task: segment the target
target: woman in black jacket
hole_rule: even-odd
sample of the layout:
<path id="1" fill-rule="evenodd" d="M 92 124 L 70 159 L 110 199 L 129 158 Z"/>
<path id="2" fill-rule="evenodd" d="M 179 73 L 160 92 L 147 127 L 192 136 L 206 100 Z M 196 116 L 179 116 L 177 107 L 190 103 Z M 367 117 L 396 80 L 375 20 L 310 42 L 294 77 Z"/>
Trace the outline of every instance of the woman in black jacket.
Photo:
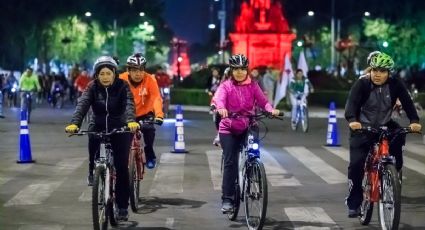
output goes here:
<path id="1" fill-rule="evenodd" d="M 135 119 L 134 103 L 132 94 L 126 82 L 118 78 L 117 69 L 118 65 L 112 57 L 106 56 L 102 56 L 97 59 L 94 65 L 94 81 L 90 82 L 87 88 L 79 99 L 77 106 L 70 123 L 65 129 L 67 133 L 73 133 L 77 132 L 85 115 L 91 106 L 93 113 L 91 121 L 88 130 L 97 132 L 104 131 L 110 132 L 113 129 L 122 127 L 127 125 L 131 131 L 137 130 L 139 126 Z M 111 143 L 114 155 L 114 161 L 117 177 L 116 189 L 117 203 L 119 210 L 118 219 L 123 220 L 128 220 L 129 179 L 128 168 L 128 156 L 130 148 L 132 135 L 129 133 L 124 134 L 119 134 L 111 136 Z M 94 159 L 101 143 L 95 136 L 89 135 L 89 155 L 90 157 L 88 182 L 91 186 L 93 182 Z"/>

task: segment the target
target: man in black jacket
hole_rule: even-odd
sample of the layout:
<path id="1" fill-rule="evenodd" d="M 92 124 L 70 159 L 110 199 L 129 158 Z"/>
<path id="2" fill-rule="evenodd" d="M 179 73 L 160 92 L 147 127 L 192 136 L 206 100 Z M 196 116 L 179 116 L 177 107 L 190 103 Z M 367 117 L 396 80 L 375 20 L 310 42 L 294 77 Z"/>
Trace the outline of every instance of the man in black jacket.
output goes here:
<path id="1" fill-rule="evenodd" d="M 399 99 L 410 121 L 409 127 L 415 132 L 421 131 L 421 126 L 419 123 L 419 119 L 411 98 L 404 84 L 398 79 L 389 77 L 390 73 L 394 66 L 394 60 L 388 55 L 379 51 L 375 51 L 370 54 L 368 58 L 368 63 L 370 67 L 370 72 L 366 75 L 362 76 L 356 81 L 352 87 L 346 103 L 345 112 L 345 118 L 349 122 L 350 132 L 350 161 L 348 169 L 349 193 L 346 201 L 348 208 L 348 217 L 355 218 L 359 215 L 359 208 L 363 198 L 362 183 L 362 179 L 364 172 L 364 165 L 368 152 L 376 137 L 366 134 L 352 131 L 368 126 L 375 127 L 386 126 L 390 129 L 395 129 L 401 127 L 391 119 L 392 110 L 395 104 L 397 99 Z M 390 143 L 390 153 L 395 156 L 397 170 L 400 171 L 403 163 L 402 152 L 402 147 L 405 143 L 405 135 L 399 135 L 394 141 Z"/>

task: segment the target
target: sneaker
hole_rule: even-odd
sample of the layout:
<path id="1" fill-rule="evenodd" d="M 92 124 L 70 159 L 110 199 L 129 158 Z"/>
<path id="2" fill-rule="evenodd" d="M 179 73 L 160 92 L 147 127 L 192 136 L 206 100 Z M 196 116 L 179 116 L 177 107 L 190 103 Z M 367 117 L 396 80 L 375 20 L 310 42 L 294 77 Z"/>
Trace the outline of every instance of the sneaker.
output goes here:
<path id="1" fill-rule="evenodd" d="M 213 145 L 218 146 L 220 146 L 220 142 L 219 135 L 217 134 L 213 141 Z"/>
<path id="2" fill-rule="evenodd" d="M 87 178 L 87 182 L 88 186 L 93 186 L 94 177 L 93 174 L 89 174 Z"/>
<path id="3" fill-rule="evenodd" d="M 127 209 L 119 209 L 118 212 L 117 220 L 120 221 L 127 221 L 129 216 L 128 211 Z"/>
<path id="4" fill-rule="evenodd" d="M 148 160 L 146 164 L 146 165 L 148 169 L 152 169 L 156 167 L 156 159 L 151 159 L 153 160 Z"/>
<path id="5" fill-rule="evenodd" d="M 351 218 L 357 218 L 360 214 L 360 210 L 358 209 L 349 209 L 348 212 L 348 217 Z"/>
<path id="6" fill-rule="evenodd" d="M 233 211 L 233 206 L 231 202 L 227 201 L 223 201 L 221 210 L 223 214 L 229 213 Z"/>
<path id="7" fill-rule="evenodd" d="M 296 130 L 297 126 L 297 124 L 294 120 L 293 122 L 292 120 L 291 125 L 292 130 Z"/>

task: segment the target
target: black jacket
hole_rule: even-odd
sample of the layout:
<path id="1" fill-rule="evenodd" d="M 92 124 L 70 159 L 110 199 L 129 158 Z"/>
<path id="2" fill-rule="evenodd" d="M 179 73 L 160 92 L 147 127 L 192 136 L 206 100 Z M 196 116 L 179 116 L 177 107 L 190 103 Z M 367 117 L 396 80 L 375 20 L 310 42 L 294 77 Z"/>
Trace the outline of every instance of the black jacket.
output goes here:
<path id="1" fill-rule="evenodd" d="M 96 80 L 90 82 L 87 88 L 79 99 L 74 113 L 70 123 L 75 124 L 80 127 L 83 119 L 91 106 L 93 113 L 92 121 L 98 129 L 106 129 L 106 120 L 108 125 L 108 130 L 125 126 L 128 122 L 135 121 L 135 112 L 133 96 L 126 82 L 116 77 L 113 83 L 110 87 L 104 87 Z"/>
<path id="2" fill-rule="evenodd" d="M 349 94 L 345 108 L 345 117 L 348 122 L 360 121 L 360 116 L 361 110 L 366 108 L 363 107 L 371 94 L 371 91 L 376 87 L 371 81 L 369 76 L 363 76 L 357 80 L 352 87 Z M 388 84 L 391 101 L 391 109 L 395 104 L 398 97 L 411 123 L 419 123 L 419 118 L 417 112 L 415 108 L 412 100 L 405 86 L 399 79 L 390 77 L 385 84 Z"/>

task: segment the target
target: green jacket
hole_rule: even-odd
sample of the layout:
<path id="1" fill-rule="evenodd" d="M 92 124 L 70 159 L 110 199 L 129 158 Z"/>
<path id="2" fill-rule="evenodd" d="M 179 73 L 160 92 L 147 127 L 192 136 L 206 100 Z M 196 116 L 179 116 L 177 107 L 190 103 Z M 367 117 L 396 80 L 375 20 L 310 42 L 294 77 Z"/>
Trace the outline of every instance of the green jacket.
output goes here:
<path id="1" fill-rule="evenodd" d="M 37 75 L 33 73 L 32 74 L 31 76 L 28 76 L 28 72 L 25 72 L 25 73 L 21 75 L 21 77 L 19 81 L 19 86 L 21 91 L 40 91 L 41 89 Z"/>

